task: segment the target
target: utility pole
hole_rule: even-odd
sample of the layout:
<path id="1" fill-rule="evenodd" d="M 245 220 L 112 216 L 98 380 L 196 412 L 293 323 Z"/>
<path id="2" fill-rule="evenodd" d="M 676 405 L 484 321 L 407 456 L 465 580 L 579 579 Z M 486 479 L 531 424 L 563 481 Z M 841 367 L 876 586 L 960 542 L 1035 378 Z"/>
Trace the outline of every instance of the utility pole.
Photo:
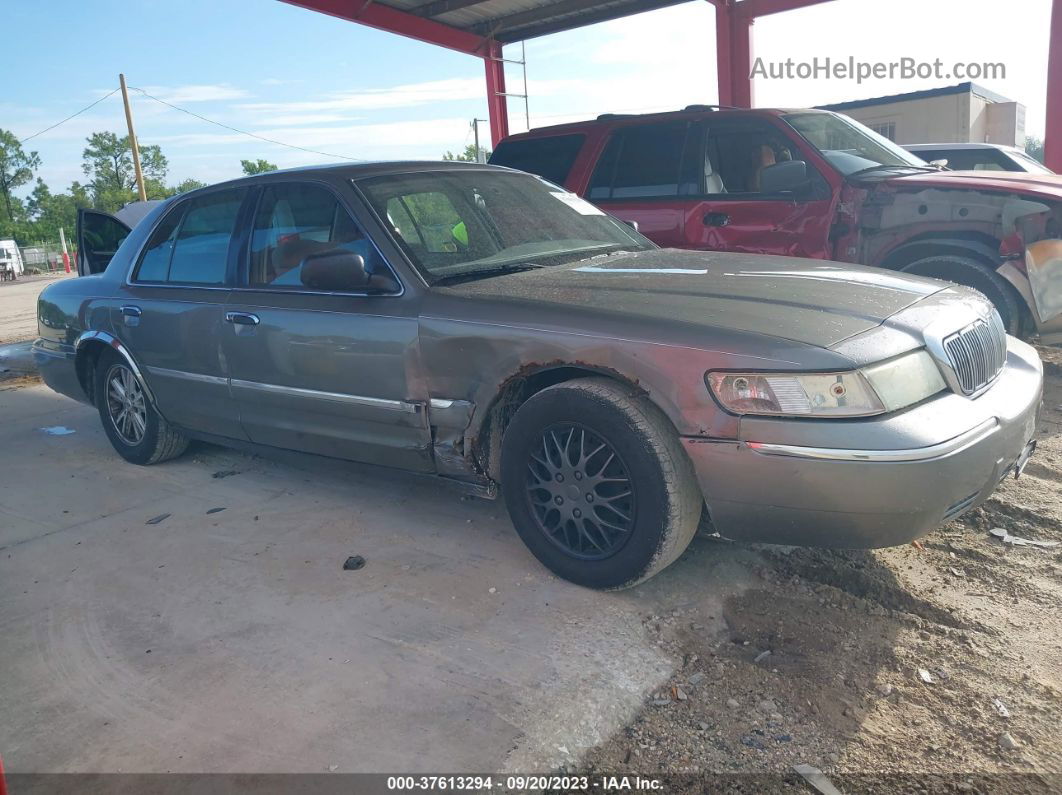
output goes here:
<path id="1" fill-rule="evenodd" d="M 134 127 L 130 103 L 129 102 L 125 78 L 124 74 L 119 74 L 120 84 L 124 106 L 135 173 L 140 200 L 145 202 L 147 199 L 140 159 L 139 149 Z"/>
<path id="2" fill-rule="evenodd" d="M 474 132 L 475 162 L 480 163 L 485 163 L 486 159 L 480 146 L 479 139 L 479 131 L 478 126 L 480 122 L 486 123 L 489 120 L 474 118 L 471 125 Z"/>

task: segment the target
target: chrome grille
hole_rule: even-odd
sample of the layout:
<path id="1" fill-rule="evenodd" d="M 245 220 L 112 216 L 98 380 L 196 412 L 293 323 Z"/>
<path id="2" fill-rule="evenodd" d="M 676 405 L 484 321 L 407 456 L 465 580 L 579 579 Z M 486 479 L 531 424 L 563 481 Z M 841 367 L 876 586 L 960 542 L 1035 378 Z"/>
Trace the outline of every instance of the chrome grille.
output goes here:
<path id="1" fill-rule="evenodd" d="M 981 390 L 995 379 L 1005 363 L 1007 348 L 1006 333 L 998 313 L 994 312 L 988 320 L 978 320 L 944 340 L 943 345 L 963 393 L 969 395 Z"/>

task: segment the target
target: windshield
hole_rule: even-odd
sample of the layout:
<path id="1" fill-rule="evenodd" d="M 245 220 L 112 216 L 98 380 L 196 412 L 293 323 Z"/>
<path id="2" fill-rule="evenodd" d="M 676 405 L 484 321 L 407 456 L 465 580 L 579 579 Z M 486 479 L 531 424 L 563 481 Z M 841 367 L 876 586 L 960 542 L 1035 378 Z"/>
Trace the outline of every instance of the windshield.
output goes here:
<path id="1" fill-rule="evenodd" d="M 872 169 L 913 168 L 919 170 L 929 169 L 925 162 L 889 140 L 850 118 L 839 114 L 819 112 L 788 114 L 782 117 L 845 176 Z"/>
<path id="2" fill-rule="evenodd" d="M 491 275 L 518 269 L 555 265 L 621 250 L 638 251 L 656 247 L 631 228 L 563 189 L 532 175 L 484 169 L 448 170 L 393 174 L 357 180 L 357 184 L 415 266 L 432 282 Z"/>
<path id="3" fill-rule="evenodd" d="M 1022 165 L 1025 171 L 1030 173 L 1049 174 L 1056 173 L 1023 151 L 1019 150 L 1010 150 L 1010 155 Z"/>

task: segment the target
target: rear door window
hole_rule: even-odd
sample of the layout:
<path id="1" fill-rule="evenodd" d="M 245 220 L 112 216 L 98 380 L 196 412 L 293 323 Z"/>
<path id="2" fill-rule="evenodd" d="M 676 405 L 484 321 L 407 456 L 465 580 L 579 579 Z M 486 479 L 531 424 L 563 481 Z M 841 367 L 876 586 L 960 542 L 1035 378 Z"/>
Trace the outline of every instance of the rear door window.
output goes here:
<path id="1" fill-rule="evenodd" d="M 540 176 L 558 185 L 562 185 L 568 176 L 585 140 L 585 134 L 572 134 L 503 141 L 497 148 L 489 160 L 491 164 L 513 168 Z"/>
<path id="2" fill-rule="evenodd" d="M 154 231 L 141 258 L 135 277 L 137 282 L 162 282 L 195 285 L 219 286 L 225 284 L 230 250 L 240 209 L 248 189 L 240 188 L 214 192 L 182 204 L 168 214 Z"/>
<path id="3" fill-rule="evenodd" d="M 657 198 L 691 195 L 700 193 L 700 177 L 693 137 L 699 128 L 685 121 L 630 126 L 619 129 L 613 133 L 596 167 L 589 186 L 588 198 L 595 200 Z"/>

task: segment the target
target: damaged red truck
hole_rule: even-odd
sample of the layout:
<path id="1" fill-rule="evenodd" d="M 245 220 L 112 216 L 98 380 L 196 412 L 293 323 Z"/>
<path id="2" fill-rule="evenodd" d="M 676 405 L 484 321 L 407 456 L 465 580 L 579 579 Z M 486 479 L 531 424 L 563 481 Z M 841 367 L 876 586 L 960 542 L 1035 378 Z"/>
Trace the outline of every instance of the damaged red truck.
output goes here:
<path id="1" fill-rule="evenodd" d="M 647 115 L 608 114 L 591 121 L 542 128 L 509 137 L 499 144 L 490 163 L 529 171 L 561 185 L 624 220 L 636 224 L 641 232 L 664 247 L 785 255 L 873 265 L 951 281 L 978 289 L 995 304 L 1010 333 L 1022 336 L 1039 334 L 1044 342 L 1062 341 L 1062 176 L 1032 174 L 945 171 L 928 164 L 846 116 L 822 110 L 734 109 L 691 105 L 682 111 Z"/>

